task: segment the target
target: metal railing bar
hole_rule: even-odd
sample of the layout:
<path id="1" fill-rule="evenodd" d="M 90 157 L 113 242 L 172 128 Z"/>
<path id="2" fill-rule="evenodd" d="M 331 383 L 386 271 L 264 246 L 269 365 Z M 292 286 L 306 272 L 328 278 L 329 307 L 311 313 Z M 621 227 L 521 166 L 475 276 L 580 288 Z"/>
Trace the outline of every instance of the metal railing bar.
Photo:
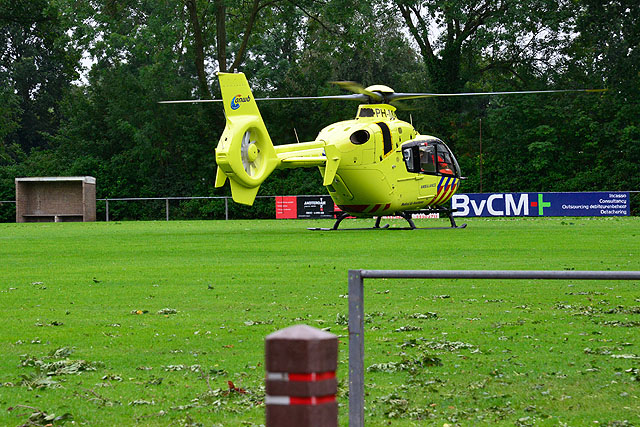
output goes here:
<path id="1" fill-rule="evenodd" d="M 514 279 L 557 280 L 640 280 L 640 271 L 586 271 L 564 270 L 556 271 L 548 270 L 348 270 L 348 291 L 349 371 L 349 427 L 364 427 L 364 282 L 364 278 L 377 279 L 393 278 L 416 279 Z"/>
<path id="2" fill-rule="evenodd" d="M 509 279 L 572 280 L 640 280 L 640 272 L 630 271 L 591 271 L 569 270 L 549 271 L 551 270 L 517 270 L 359 270 L 362 278 L 395 278 L 418 279 L 444 279 L 448 278 L 457 279 Z"/>

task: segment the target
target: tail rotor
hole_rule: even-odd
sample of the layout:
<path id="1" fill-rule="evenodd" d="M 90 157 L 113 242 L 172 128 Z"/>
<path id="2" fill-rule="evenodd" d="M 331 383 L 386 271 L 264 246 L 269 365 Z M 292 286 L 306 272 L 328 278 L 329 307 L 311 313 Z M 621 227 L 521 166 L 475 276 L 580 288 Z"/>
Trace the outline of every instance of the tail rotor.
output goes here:
<path id="1" fill-rule="evenodd" d="M 252 140 L 251 130 L 247 130 L 244 135 L 241 144 L 241 157 L 243 166 L 246 173 L 251 177 L 255 177 L 263 161 L 260 150 L 255 139 Z"/>

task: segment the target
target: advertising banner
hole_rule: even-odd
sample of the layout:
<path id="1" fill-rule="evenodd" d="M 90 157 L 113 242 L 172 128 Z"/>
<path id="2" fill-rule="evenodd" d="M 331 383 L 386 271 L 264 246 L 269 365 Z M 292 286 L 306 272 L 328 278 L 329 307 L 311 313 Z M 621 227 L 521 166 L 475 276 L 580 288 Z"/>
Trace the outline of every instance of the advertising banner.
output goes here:
<path id="1" fill-rule="evenodd" d="M 275 196 L 276 212 L 276 219 L 297 219 L 297 196 Z"/>
<path id="2" fill-rule="evenodd" d="M 454 195 L 451 200 L 451 208 L 458 210 L 452 215 L 460 217 L 499 217 L 522 216 L 534 217 L 565 216 L 630 216 L 629 192 L 568 192 L 566 193 L 483 193 L 461 194 Z"/>
<path id="3" fill-rule="evenodd" d="M 302 219 L 307 219 L 314 218 L 312 219 L 325 218 L 334 218 L 334 203 L 330 196 L 326 195 L 327 196 L 297 196 L 297 218 Z"/>

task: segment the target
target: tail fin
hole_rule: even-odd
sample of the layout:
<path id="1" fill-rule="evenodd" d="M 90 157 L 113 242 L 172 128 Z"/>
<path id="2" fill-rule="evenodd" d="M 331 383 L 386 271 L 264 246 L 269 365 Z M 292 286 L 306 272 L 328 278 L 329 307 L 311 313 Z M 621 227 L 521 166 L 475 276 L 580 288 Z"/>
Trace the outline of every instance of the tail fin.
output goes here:
<path id="1" fill-rule="evenodd" d="M 216 187 L 222 187 L 228 177 L 230 181 L 232 196 L 237 203 L 252 205 L 260 185 L 279 164 L 277 156 L 271 140 L 245 76 L 241 73 L 218 73 L 223 100 L 226 119 L 226 126 L 216 149 L 216 160 L 218 167 L 216 179 Z"/>

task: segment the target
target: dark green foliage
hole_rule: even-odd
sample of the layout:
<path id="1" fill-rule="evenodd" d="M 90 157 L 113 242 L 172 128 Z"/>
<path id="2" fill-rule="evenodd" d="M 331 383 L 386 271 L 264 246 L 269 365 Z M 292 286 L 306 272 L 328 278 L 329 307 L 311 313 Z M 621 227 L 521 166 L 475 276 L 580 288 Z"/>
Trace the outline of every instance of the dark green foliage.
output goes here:
<path id="1" fill-rule="evenodd" d="M 559 2 L 544 0 L 477 2 L 459 0 L 444 2 L 401 0 L 352 4 L 343 0 L 283 2 L 224 2 L 196 0 L 187 5 L 183 0 L 86 2 L 43 0 L 27 2 L 0 0 L 0 200 L 14 200 L 14 177 L 52 175 L 95 175 L 98 197 L 225 196 L 229 188 L 215 189 L 215 146 L 225 124 L 220 104 L 160 105 L 159 100 L 219 96 L 214 71 L 236 65 L 247 74 L 257 96 L 325 95 L 342 93 L 330 80 L 354 80 L 365 84 L 386 84 L 401 92 L 434 91 L 448 92 L 564 88 L 610 88 L 606 94 L 509 96 L 407 101 L 416 111 L 400 111 L 401 119 L 412 120 L 419 132 L 440 137 L 454 150 L 467 177 L 462 191 L 543 191 L 634 190 L 640 187 L 640 103 L 639 6 L 634 2 Z M 357 104 L 345 102 L 292 101 L 261 104 L 263 116 L 275 144 L 311 140 L 328 124 L 353 117 Z M 320 176 L 315 169 L 277 171 L 262 185 L 259 195 L 324 194 Z M 220 218 L 225 212 L 221 201 L 171 201 L 172 218 Z M 111 216 L 120 219 L 155 219 L 164 217 L 164 202 L 112 204 Z M 273 207 L 259 204 L 250 209 L 233 204 L 234 217 L 271 217 Z M 0 205 L 0 221 L 13 221 L 13 205 Z"/>
<path id="2" fill-rule="evenodd" d="M 15 0 L 1 0 L 0 5 L 0 89 L 1 112 L 0 125 L 0 165 L 20 156 L 16 144 L 23 150 L 27 152 L 33 148 L 47 146 L 47 136 L 57 132 L 61 115 L 59 109 L 60 103 L 71 83 L 77 76 L 76 70 L 81 56 L 72 48 L 72 41 L 67 32 L 72 24 L 67 20 L 57 2 L 46 0 L 23 1 Z"/>

